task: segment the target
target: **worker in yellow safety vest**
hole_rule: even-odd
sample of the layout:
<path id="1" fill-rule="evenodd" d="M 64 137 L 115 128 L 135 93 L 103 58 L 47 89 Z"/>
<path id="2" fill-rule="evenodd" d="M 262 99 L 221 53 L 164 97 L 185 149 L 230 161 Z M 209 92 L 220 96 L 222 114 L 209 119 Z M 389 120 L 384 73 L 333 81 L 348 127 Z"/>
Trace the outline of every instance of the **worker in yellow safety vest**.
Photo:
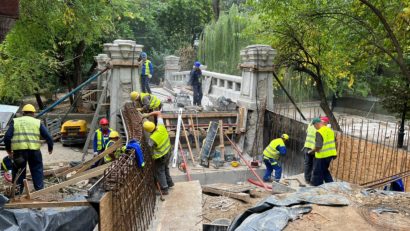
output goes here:
<path id="1" fill-rule="evenodd" d="M 131 100 L 134 101 L 138 102 L 142 107 L 141 111 L 146 112 L 158 111 L 161 110 L 162 106 L 162 103 L 160 99 L 154 95 L 149 93 L 139 93 L 135 91 L 134 91 L 130 93 Z"/>
<path id="2" fill-rule="evenodd" d="M 273 140 L 270 143 L 265 149 L 263 152 L 263 160 L 266 166 L 266 170 L 263 179 L 266 182 L 272 182 L 271 177 L 273 170 L 275 170 L 275 182 L 279 182 L 282 172 L 282 168 L 279 162 L 280 155 L 285 155 L 287 151 L 285 143 L 289 138 L 290 137 L 286 134 L 282 134 L 281 137 Z"/>
<path id="3" fill-rule="evenodd" d="M 113 130 L 110 128 L 109 127 L 109 122 L 106 118 L 102 118 L 99 123 L 100 123 L 100 128 L 96 130 L 94 135 L 93 144 L 94 155 L 97 155 L 104 151 L 107 143 L 108 143 L 110 134 Z"/>
<path id="4" fill-rule="evenodd" d="M 169 188 L 173 187 L 174 185 L 172 178 L 171 178 L 168 165 L 169 165 L 171 145 L 168 133 L 161 115 L 161 111 L 153 111 L 145 116 L 156 116 L 157 124 L 147 120 L 144 120 L 143 127 L 149 136 L 148 144 L 151 148 L 152 154 L 152 158 L 154 159 L 155 173 L 156 180 L 159 182 L 161 189 L 163 195 L 167 195 Z"/>
<path id="5" fill-rule="evenodd" d="M 107 163 L 117 159 L 123 154 L 124 154 L 126 150 L 126 146 L 124 146 L 122 147 L 115 150 L 115 151 L 104 156 L 104 162 Z M 120 139 L 119 133 L 116 131 L 112 131 L 109 136 L 109 140 L 106 146 L 105 150 L 106 150 L 116 142 Z"/>
<path id="6" fill-rule="evenodd" d="M 151 91 L 149 86 L 149 82 L 152 77 L 154 71 L 153 66 L 150 60 L 147 59 L 147 55 L 145 52 L 141 52 L 139 60 L 142 62 L 140 62 L 141 70 L 141 84 L 142 92 L 151 94 Z"/>
<path id="7" fill-rule="evenodd" d="M 314 123 L 310 123 L 306 131 L 306 137 L 303 150 L 304 160 L 304 177 L 307 184 L 310 184 L 312 175 L 314 156 L 313 154 L 309 154 L 315 147 L 315 143 L 316 129 L 313 124 Z"/>
<path id="8" fill-rule="evenodd" d="M 319 118 L 315 118 L 312 122 L 316 129 L 317 130 L 315 138 L 315 148 L 308 154 L 314 154 L 315 158 L 313 164 L 313 171 L 311 181 L 311 185 L 317 186 L 323 184 L 323 182 L 333 182 L 333 179 L 329 170 L 329 167 L 332 160 L 336 158 L 337 154 L 336 145 L 335 134 L 333 130 L 325 125 L 325 123 Z"/>
<path id="9" fill-rule="evenodd" d="M 41 122 L 39 119 L 34 118 L 35 110 L 34 106 L 30 104 L 26 104 L 22 109 L 23 116 L 14 119 L 6 133 L 4 139 L 6 150 L 10 158 L 13 160 L 14 166 L 12 170 L 13 183 L 16 179 L 17 173 L 21 172 L 20 176 L 17 180 L 17 184 L 20 189 L 19 193 L 22 193 L 23 189 L 23 181 L 26 176 L 26 167 L 28 162 L 35 190 L 41 190 L 44 186 L 43 177 L 43 164 L 41 150 L 40 152 L 41 144 L 40 137 L 43 137 L 47 142 L 49 155 L 53 153 L 53 140 L 45 126 Z"/>

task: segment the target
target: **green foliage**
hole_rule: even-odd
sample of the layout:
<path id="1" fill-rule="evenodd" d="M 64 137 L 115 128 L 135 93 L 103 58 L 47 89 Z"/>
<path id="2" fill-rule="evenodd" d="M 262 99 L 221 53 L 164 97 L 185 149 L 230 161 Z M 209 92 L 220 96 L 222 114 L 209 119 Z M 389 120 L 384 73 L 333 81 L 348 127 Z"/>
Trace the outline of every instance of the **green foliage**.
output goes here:
<path id="1" fill-rule="evenodd" d="M 242 49 L 251 43 L 252 37 L 244 37 L 240 34 L 248 24 L 247 16 L 243 13 L 239 13 L 237 5 L 233 5 L 227 14 L 222 14 L 217 22 L 213 22 L 207 26 L 205 28 L 201 38 L 198 55 L 201 62 L 208 66 L 208 70 L 230 74 L 238 74 L 241 72 L 237 67 L 240 61 L 240 50 Z"/>

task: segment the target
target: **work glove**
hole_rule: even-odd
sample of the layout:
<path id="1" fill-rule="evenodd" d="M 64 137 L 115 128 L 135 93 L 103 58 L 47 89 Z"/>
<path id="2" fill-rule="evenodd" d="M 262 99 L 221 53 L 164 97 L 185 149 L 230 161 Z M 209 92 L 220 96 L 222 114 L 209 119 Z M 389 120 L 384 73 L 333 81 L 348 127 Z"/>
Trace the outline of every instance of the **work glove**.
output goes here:
<path id="1" fill-rule="evenodd" d="M 148 74 L 148 78 L 152 78 L 152 75 L 150 74 Z"/>

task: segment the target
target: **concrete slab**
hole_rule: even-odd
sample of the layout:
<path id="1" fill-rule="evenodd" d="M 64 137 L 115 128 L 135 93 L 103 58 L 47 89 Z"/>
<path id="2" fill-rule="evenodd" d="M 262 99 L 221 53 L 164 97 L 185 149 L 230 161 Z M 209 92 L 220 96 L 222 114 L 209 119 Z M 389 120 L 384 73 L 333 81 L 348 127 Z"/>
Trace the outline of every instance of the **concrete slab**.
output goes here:
<path id="1" fill-rule="evenodd" d="M 199 181 L 191 181 L 189 182 L 179 182 L 175 184 L 169 195 L 165 196 L 165 201 L 158 200 L 158 203 L 156 213 L 156 217 L 151 228 L 148 230 L 155 231 L 198 231 L 202 230 L 202 190 Z"/>

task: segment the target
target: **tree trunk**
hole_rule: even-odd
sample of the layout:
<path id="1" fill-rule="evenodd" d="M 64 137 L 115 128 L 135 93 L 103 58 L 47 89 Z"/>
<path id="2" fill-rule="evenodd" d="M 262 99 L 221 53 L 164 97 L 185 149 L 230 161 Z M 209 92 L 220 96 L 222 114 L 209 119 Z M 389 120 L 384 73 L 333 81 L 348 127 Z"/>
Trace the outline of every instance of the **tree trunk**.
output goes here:
<path id="1" fill-rule="evenodd" d="M 83 40 L 78 43 L 78 44 L 74 49 L 74 68 L 73 79 L 76 87 L 82 83 L 82 58 L 85 48 L 85 41 Z M 81 97 L 77 99 L 76 106 L 78 112 L 78 109 L 82 107 L 82 99 Z M 81 94 L 81 91 L 80 91 L 75 95 Z"/>
<path id="2" fill-rule="evenodd" d="M 41 96 L 37 88 L 35 93 L 34 93 L 37 103 L 38 106 L 40 110 L 43 110 L 44 109 L 44 105 L 42 101 Z"/>
<path id="3" fill-rule="evenodd" d="M 320 97 L 320 105 L 322 109 L 326 115 L 330 120 L 330 122 L 334 130 L 341 131 L 340 125 L 338 123 L 331 109 L 330 108 L 326 98 L 326 96 L 321 78 L 319 76 L 318 79 L 315 80 L 316 84 L 316 88 L 318 93 Z"/>
<path id="4" fill-rule="evenodd" d="M 214 14 L 215 21 L 217 21 L 219 19 L 220 11 L 220 0 L 213 0 L 212 2 L 212 6 Z"/>

